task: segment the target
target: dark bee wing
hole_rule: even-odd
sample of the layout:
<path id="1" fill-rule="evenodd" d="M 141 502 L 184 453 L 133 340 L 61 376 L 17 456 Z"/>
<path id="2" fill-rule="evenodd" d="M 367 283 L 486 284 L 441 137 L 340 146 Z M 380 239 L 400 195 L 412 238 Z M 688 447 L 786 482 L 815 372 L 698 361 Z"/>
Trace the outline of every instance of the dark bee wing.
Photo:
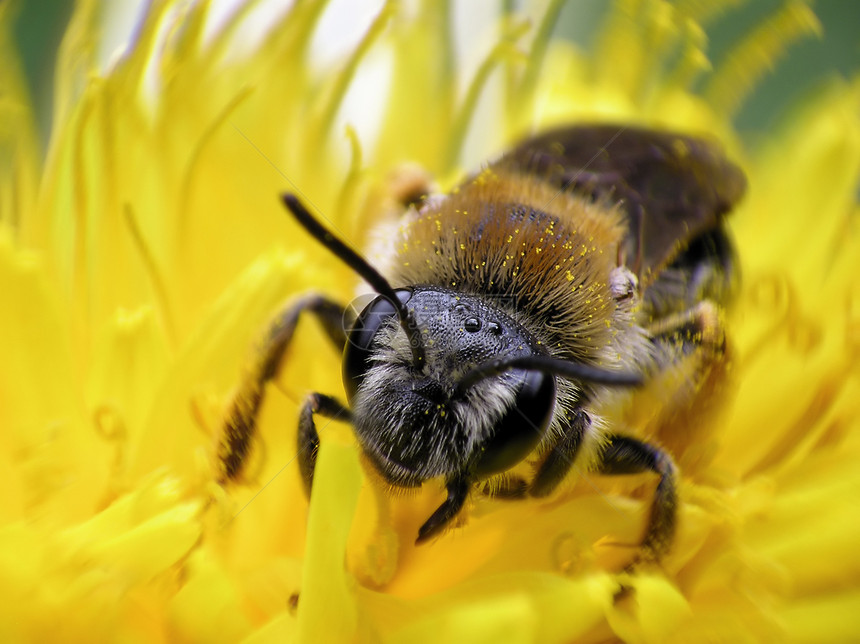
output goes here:
<path id="1" fill-rule="evenodd" d="M 722 218 L 743 195 L 747 184 L 743 172 L 727 159 L 717 143 L 673 133 L 620 125 L 586 125 L 553 130 L 525 141 L 500 158 L 492 167 L 534 174 L 565 190 L 620 202 L 627 213 L 629 225 L 626 249 L 628 256 L 640 258 L 642 274 L 648 282 L 695 239 L 717 228 Z"/>

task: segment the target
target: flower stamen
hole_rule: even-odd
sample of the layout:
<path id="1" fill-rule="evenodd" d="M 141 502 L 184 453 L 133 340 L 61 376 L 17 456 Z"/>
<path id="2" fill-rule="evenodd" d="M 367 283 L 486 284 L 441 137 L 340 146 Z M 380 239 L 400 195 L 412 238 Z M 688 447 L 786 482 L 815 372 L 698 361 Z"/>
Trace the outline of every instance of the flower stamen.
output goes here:
<path id="1" fill-rule="evenodd" d="M 321 117 L 318 122 L 320 138 L 331 132 L 334 119 L 354 78 L 359 65 L 373 45 L 380 37 L 390 21 L 396 13 L 398 6 L 393 0 L 388 0 L 354 50 L 348 57 L 345 66 L 335 79 L 331 94 L 323 109 Z M 308 137 L 314 145 L 318 145 L 318 137 Z"/>
<path id="2" fill-rule="evenodd" d="M 337 212 L 343 212 L 350 204 L 355 194 L 361 175 L 363 167 L 363 157 L 361 145 L 358 135 L 354 127 L 348 124 L 345 129 L 345 133 L 350 146 L 350 163 L 346 178 L 343 182 L 337 200 Z"/>
<path id="3" fill-rule="evenodd" d="M 123 210 L 123 218 L 142 261 L 146 272 L 152 284 L 158 304 L 161 319 L 163 323 L 168 341 L 171 347 L 176 347 L 177 341 L 174 319 L 167 289 L 160 270 L 149 246 L 143 236 L 139 227 L 131 204 L 126 203 Z"/>
<path id="4" fill-rule="evenodd" d="M 468 129 L 482 94 L 492 73 L 498 65 L 522 58 L 522 52 L 516 49 L 515 44 L 529 29 L 528 21 L 518 21 L 511 25 L 501 39 L 494 47 L 479 67 L 468 88 L 463 103 L 453 121 L 445 161 L 445 170 L 450 170 L 456 165 L 465 140 Z"/>
<path id="5" fill-rule="evenodd" d="M 188 218 L 191 211 L 190 206 L 192 183 L 202 155 L 208 145 L 234 112 L 253 92 L 253 87 L 245 86 L 236 95 L 231 98 L 205 130 L 195 144 L 188 161 L 180 187 L 179 198 L 180 208 L 177 214 L 178 228 L 178 240 L 177 249 L 181 257 L 186 245 Z"/>
<path id="6" fill-rule="evenodd" d="M 786 2 L 783 7 L 768 16 L 759 27 L 753 30 L 731 50 L 708 83 L 704 93 L 706 100 L 727 116 L 735 114 L 758 84 L 761 78 L 785 52 L 792 43 L 803 37 L 821 34 L 822 28 L 812 9 L 804 2 Z"/>

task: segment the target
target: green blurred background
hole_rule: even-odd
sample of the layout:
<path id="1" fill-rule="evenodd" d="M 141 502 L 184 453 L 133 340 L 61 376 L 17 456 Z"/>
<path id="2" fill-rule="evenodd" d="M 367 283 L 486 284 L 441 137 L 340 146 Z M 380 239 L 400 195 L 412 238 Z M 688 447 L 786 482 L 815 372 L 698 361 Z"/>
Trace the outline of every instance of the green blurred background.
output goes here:
<path id="1" fill-rule="evenodd" d="M 836 75 L 849 79 L 857 76 L 860 71 L 860 0 L 819 0 L 802 3 L 812 6 L 822 25 L 822 38 L 812 36 L 796 41 L 777 62 L 773 70 L 762 78 L 738 114 L 735 123 L 747 142 L 755 142 L 791 107 L 798 104 L 803 97 Z M 801 0 L 735 0 L 739 6 L 727 11 L 707 27 L 709 59 L 717 68 L 725 55 L 740 38 L 761 24 L 763 20 L 784 5 L 801 4 Z M 574 41 L 588 46 L 592 43 L 604 13 L 613 3 L 600 0 L 572 0 L 567 2 L 559 20 L 559 32 Z"/>
<path id="2" fill-rule="evenodd" d="M 794 104 L 814 87 L 838 74 L 848 79 L 860 71 L 860 0 L 819 0 L 814 6 L 824 28 L 824 38 L 807 38 L 795 44 L 772 72 L 763 79 L 737 116 L 736 123 L 742 135 L 753 142 L 785 113 L 785 108 Z M 37 112 L 43 145 L 49 131 L 52 97 L 53 67 L 58 45 L 75 4 L 69 0 L 30 0 L 18 3 L 14 34 L 23 53 L 24 65 Z M 782 4 L 796 0 L 750 0 L 741 6 L 726 13 L 709 27 L 709 56 L 716 65 L 734 42 Z M 556 32 L 589 48 L 605 11 L 612 4 L 606 0 L 569 0 L 562 12 Z M 487 2 L 495 0 L 468 0 Z"/>

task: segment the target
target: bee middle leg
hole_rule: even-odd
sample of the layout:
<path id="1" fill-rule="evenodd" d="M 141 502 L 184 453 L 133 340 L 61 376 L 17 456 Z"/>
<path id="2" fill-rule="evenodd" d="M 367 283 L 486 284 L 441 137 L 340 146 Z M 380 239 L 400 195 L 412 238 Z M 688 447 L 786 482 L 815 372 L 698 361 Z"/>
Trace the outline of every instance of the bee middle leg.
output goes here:
<path id="1" fill-rule="evenodd" d="M 591 423 L 589 416 L 581 407 L 574 410 L 564 433 L 549 452 L 530 483 L 516 477 L 506 479 L 495 485 L 485 485 L 482 492 L 495 498 L 510 499 L 519 499 L 529 495 L 538 498 L 547 496 L 553 492 L 570 471 L 578 453 L 584 435 Z"/>
<path id="2" fill-rule="evenodd" d="M 585 411 L 580 408 L 573 411 L 568 427 L 561 438 L 549 453 L 537 472 L 529 487 L 529 495 L 536 497 L 544 497 L 552 493 L 569 472 L 575 460 L 585 434 L 591 423 L 591 419 Z"/>
<path id="3" fill-rule="evenodd" d="M 230 402 L 217 450 L 218 480 L 222 484 L 239 478 L 246 463 L 256 431 L 257 417 L 265 396 L 266 384 L 276 377 L 279 365 L 292 340 L 298 323 L 303 313 L 313 314 L 320 323 L 327 336 L 337 348 L 342 349 L 346 343 L 345 310 L 343 306 L 319 294 L 309 294 L 287 307 L 272 319 Z"/>
<path id="4" fill-rule="evenodd" d="M 631 437 L 611 435 L 608 443 L 602 453 L 596 471 L 601 474 L 635 474 L 648 471 L 656 472 L 660 478 L 652 503 L 646 532 L 640 547 L 648 556 L 658 559 L 669 549 L 675 532 L 677 503 L 676 468 L 670 455 L 659 448 Z M 591 422 L 586 412 L 579 409 L 574 411 L 568 430 L 548 455 L 535 476 L 528 491 L 531 496 L 540 497 L 549 495 L 567 475 L 574 462 L 583 438 Z"/>

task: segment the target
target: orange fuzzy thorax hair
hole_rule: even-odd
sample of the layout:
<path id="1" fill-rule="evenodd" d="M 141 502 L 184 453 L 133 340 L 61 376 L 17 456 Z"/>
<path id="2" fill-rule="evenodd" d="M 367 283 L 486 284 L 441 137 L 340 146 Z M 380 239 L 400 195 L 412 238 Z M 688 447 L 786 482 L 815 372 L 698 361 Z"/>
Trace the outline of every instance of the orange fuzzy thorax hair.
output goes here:
<path id="1" fill-rule="evenodd" d="M 488 168 L 440 202 L 429 202 L 424 208 L 405 217 L 398 233 L 388 271 L 394 285 L 436 285 L 489 299 L 519 320 L 557 356 L 587 362 L 595 360 L 598 352 L 610 343 L 613 332 L 611 321 L 617 305 L 609 293 L 609 273 L 617 264 L 617 252 L 625 231 L 622 215 L 615 206 L 558 190 L 532 176 L 500 173 Z"/>

